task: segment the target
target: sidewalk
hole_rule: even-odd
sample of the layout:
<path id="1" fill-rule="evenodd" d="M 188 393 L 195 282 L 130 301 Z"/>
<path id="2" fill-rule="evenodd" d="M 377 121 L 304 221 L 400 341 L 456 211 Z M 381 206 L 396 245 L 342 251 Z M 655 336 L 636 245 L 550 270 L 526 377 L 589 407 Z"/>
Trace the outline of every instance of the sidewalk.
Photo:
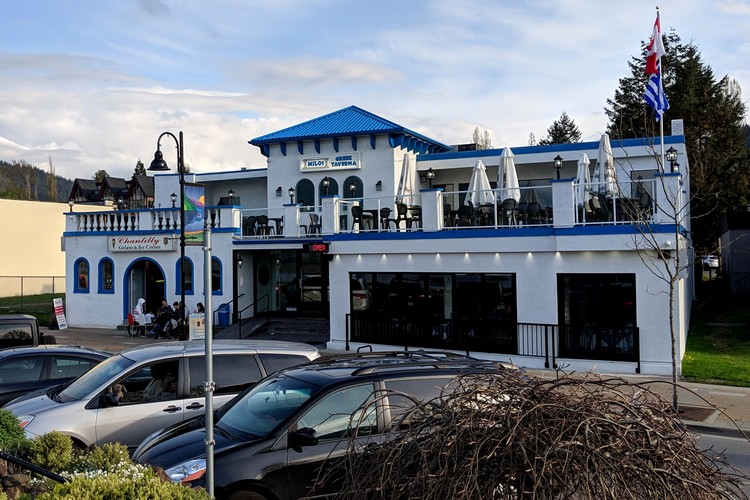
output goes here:
<path id="1" fill-rule="evenodd" d="M 678 397 L 682 417 L 691 429 L 701 432 L 707 432 L 741 438 L 743 430 L 750 437 L 750 388 L 679 382 Z M 64 330 L 51 330 L 47 333 L 55 336 L 58 344 L 80 345 L 115 353 L 135 346 L 166 341 L 148 338 L 129 337 L 126 330 L 82 328 L 69 328 Z M 618 376 L 634 383 L 645 384 L 654 392 L 671 402 L 672 394 L 671 378 L 641 375 Z M 254 337 L 260 339 L 294 341 L 302 341 L 315 345 L 322 352 L 326 352 L 325 339 L 312 338 L 301 333 L 302 337 L 285 335 Z M 556 376 L 555 370 L 528 370 L 529 374 L 536 377 L 548 379 Z M 711 405 L 717 406 L 718 410 L 712 408 Z"/>

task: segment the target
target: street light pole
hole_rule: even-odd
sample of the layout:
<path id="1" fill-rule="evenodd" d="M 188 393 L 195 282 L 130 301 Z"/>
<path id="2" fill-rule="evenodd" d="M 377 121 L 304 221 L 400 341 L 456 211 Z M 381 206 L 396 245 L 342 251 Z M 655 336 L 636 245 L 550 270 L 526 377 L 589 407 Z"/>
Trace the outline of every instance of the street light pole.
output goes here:
<path id="1" fill-rule="evenodd" d="M 179 131 L 179 139 L 170 132 L 163 132 L 159 137 L 157 141 L 157 149 L 154 155 L 154 159 L 148 169 L 150 171 L 166 171 L 170 170 L 160 150 L 160 141 L 165 136 L 171 137 L 175 142 L 177 146 L 177 168 L 179 176 L 180 198 L 180 267 L 180 296 L 182 313 L 186 312 L 185 295 L 185 249 L 186 245 L 185 236 L 185 183 L 184 172 L 183 137 L 183 132 Z M 185 335 L 184 320 L 183 321 L 183 327 L 180 333 L 180 339 L 184 340 Z"/>

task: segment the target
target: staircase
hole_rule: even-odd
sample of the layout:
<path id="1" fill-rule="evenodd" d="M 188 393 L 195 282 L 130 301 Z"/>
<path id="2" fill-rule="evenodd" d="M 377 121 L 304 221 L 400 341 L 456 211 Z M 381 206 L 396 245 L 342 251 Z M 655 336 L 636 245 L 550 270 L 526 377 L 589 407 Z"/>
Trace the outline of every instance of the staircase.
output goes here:
<path id="1" fill-rule="evenodd" d="M 317 347 L 324 347 L 330 337 L 329 323 L 327 319 L 266 318 L 262 317 L 242 324 L 241 333 L 237 322 L 215 334 L 215 338 L 236 339 L 241 337 L 246 339 L 277 340 L 308 343 Z"/>

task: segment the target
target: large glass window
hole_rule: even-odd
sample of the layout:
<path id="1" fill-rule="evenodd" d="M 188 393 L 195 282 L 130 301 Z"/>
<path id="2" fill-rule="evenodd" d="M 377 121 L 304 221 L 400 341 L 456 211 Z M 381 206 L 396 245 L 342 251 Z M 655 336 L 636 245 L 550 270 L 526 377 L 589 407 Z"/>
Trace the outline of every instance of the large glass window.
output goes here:
<path id="1" fill-rule="evenodd" d="M 637 328 L 635 274 L 563 274 L 558 276 L 558 289 L 560 322 L 560 350 L 562 355 L 574 357 L 593 357 L 607 359 L 629 359 L 637 354 Z"/>
<path id="2" fill-rule="evenodd" d="M 185 294 L 194 294 L 194 269 L 192 261 L 186 257 L 183 268 L 184 268 L 185 278 Z M 175 293 L 179 295 L 181 292 L 181 280 L 180 259 L 178 259 L 176 266 L 176 272 L 177 282 L 175 288 Z"/>
<path id="3" fill-rule="evenodd" d="M 221 262 L 217 257 L 212 257 L 211 281 L 212 291 L 213 295 L 222 295 L 222 267 Z"/>

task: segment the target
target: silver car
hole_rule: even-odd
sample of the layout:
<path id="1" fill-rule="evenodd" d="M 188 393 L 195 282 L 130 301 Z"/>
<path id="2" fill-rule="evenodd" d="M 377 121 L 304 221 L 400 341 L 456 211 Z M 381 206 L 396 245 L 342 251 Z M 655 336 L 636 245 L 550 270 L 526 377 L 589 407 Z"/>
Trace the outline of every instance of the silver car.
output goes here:
<path id="1" fill-rule="evenodd" d="M 157 343 L 124 351 L 104 361 L 69 384 L 40 396 L 9 404 L 5 408 L 17 416 L 29 438 L 57 430 L 70 436 L 80 448 L 112 442 L 120 442 L 133 449 L 146 437 L 155 431 L 205 412 L 205 345 L 203 340 L 195 341 Z M 256 383 L 270 373 L 319 358 L 319 350 L 307 344 L 274 341 L 216 340 L 213 345 L 214 408 L 218 408 L 244 389 Z"/>

